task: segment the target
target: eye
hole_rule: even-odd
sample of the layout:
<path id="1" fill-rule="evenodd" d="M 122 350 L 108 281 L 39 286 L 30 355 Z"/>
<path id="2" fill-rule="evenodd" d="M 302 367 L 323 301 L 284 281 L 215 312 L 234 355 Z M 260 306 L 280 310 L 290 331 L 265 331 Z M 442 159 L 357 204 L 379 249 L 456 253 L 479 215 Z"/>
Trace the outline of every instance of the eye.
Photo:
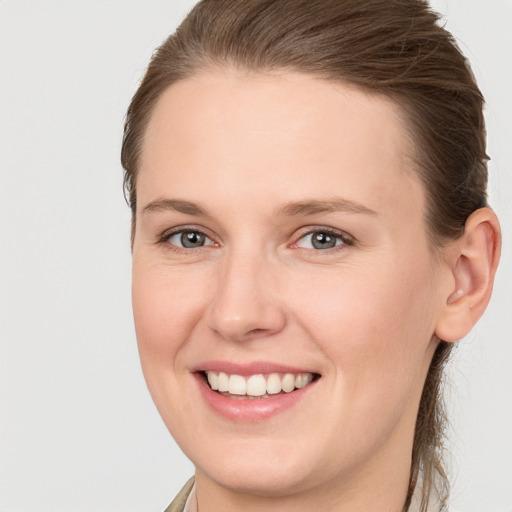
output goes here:
<path id="1" fill-rule="evenodd" d="M 295 246 L 305 249 L 324 250 L 331 249 L 343 245 L 351 245 L 351 241 L 348 236 L 341 233 L 326 229 L 317 229 L 304 235 L 296 242 Z"/>
<path id="2" fill-rule="evenodd" d="M 199 248 L 207 246 L 214 246 L 215 244 L 212 240 L 203 233 L 199 231 L 195 230 L 184 230 L 175 232 L 165 237 L 167 242 L 174 246 L 179 247 L 177 248 L 194 249 Z"/>

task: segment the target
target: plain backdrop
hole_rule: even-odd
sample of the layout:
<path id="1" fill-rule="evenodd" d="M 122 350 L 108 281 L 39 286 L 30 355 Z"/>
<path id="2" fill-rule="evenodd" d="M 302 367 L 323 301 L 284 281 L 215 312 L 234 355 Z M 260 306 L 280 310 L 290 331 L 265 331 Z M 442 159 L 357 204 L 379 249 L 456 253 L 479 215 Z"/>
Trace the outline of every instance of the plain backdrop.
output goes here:
<path id="1" fill-rule="evenodd" d="M 0 4 L 0 512 L 131 512 L 163 510 L 194 470 L 165 429 L 146 390 L 138 360 L 130 303 L 129 210 L 124 201 L 119 153 L 124 113 L 153 50 L 175 27 L 194 2 L 171 0 L 54 0 L 40 1 L 2 0 Z M 451 446 L 452 509 L 464 512 L 512 512 L 512 178 L 512 101 L 511 97 L 512 7 L 511 0 L 433 0 L 470 61 L 486 99 L 490 162 L 490 199 L 503 224 L 504 242 L 502 261 L 491 305 L 475 331 L 460 343 L 451 368 L 448 392 Z"/>

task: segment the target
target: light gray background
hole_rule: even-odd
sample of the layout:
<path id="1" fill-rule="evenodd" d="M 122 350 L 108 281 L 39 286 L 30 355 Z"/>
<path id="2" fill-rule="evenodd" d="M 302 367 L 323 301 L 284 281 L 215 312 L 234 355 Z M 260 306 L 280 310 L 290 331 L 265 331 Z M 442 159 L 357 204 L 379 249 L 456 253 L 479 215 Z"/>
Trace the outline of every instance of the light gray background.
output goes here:
<path id="1" fill-rule="evenodd" d="M 0 512 L 161 511 L 192 473 L 192 467 L 171 440 L 146 391 L 138 361 L 130 305 L 129 211 L 122 198 L 119 154 L 123 115 L 153 49 L 168 35 L 191 6 L 192 0 L 44 1 L 3 0 L 0 4 L 0 259 Z M 471 62 L 487 101 L 492 204 L 502 220 L 504 235 L 503 257 L 491 306 L 473 334 L 461 343 L 451 371 L 450 399 L 453 508 L 465 512 L 512 512 L 512 302 L 512 224 L 512 101 L 511 96 L 512 4 L 510 0 L 436 0 L 432 5 L 446 15 L 447 28 L 453 31 Z"/>

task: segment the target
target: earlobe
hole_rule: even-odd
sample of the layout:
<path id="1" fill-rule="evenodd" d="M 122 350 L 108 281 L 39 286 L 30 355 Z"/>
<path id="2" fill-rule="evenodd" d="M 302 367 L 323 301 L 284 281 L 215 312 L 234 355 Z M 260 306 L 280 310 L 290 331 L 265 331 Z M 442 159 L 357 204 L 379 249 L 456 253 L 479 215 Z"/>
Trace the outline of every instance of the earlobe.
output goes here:
<path id="1" fill-rule="evenodd" d="M 500 254 L 501 242 L 501 232 L 497 217 L 490 208 L 483 208 L 474 212 L 467 220 L 464 233 L 453 245 L 451 264 L 451 271 L 452 287 L 447 296 L 437 323 L 435 334 L 439 339 L 450 342 L 459 340 L 469 333 L 485 310 L 490 299 Z"/>

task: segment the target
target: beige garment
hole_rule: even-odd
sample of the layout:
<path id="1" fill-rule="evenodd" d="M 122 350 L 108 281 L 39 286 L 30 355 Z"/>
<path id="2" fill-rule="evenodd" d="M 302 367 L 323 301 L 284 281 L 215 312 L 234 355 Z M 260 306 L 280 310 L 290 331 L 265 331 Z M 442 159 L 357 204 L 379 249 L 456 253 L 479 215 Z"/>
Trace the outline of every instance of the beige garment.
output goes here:
<path id="1" fill-rule="evenodd" d="M 164 512 L 184 512 L 187 501 L 190 494 L 193 489 L 194 485 L 194 477 L 191 477 L 175 498 L 170 505 L 166 508 Z"/>

